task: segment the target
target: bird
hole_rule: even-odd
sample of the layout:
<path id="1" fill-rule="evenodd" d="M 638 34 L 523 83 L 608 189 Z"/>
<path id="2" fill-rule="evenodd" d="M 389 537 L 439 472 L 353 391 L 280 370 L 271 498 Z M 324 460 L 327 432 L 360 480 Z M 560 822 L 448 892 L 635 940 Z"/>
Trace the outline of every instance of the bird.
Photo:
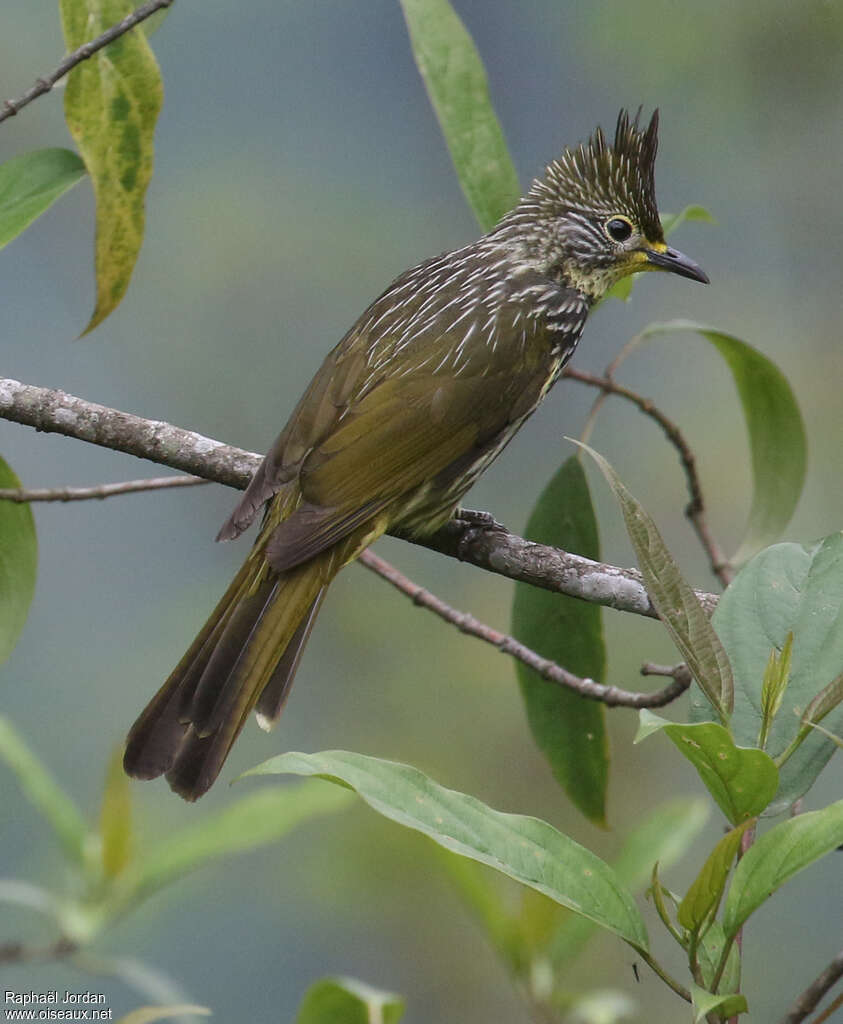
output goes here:
<path id="1" fill-rule="evenodd" d="M 270 728 L 279 717 L 327 589 L 334 576 L 387 530 L 415 538 L 430 535 L 452 518 L 463 496 L 541 403 L 576 348 L 591 309 L 620 278 L 642 271 L 665 271 L 703 283 L 709 278 L 693 260 L 666 244 L 655 198 L 654 169 L 658 143 L 658 109 L 644 128 L 637 115 L 620 110 L 613 138 L 597 128 L 584 143 L 564 150 L 533 183 L 518 204 L 478 241 L 428 259 L 398 276 L 363 313 L 322 363 L 217 539 L 234 539 L 262 515 L 259 533 L 246 560 L 189 649 L 129 731 L 124 756 L 125 772 L 143 780 L 164 775 L 173 791 L 192 802 L 209 790 L 250 714 L 255 710 L 260 727 Z"/>

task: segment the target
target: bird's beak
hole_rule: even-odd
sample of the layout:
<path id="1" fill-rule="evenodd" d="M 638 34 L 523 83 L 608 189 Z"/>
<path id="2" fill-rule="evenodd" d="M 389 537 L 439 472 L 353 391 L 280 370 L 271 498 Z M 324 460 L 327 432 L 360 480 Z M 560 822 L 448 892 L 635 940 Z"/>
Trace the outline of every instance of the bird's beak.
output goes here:
<path id="1" fill-rule="evenodd" d="M 666 247 L 663 251 L 652 249 L 645 249 L 646 260 L 655 267 L 705 284 L 709 283 L 709 278 L 700 266 L 684 254 L 674 249 Z"/>

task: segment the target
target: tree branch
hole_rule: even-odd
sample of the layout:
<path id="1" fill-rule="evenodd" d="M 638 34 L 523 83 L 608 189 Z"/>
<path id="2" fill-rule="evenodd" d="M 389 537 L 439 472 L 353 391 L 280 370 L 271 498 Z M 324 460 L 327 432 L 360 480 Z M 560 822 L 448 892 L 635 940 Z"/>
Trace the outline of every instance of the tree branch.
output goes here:
<path id="1" fill-rule="evenodd" d="M 579 677 L 552 661 L 543 657 L 511 636 L 500 632 L 483 623 L 469 613 L 458 611 L 424 588 L 415 583 L 390 564 L 370 550 L 366 550 L 357 560 L 363 564 L 412 600 L 414 604 L 429 610 L 464 633 L 482 640 L 534 670 L 544 679 L 572 690 L 586 698 L 600 701 L 606 705 L 639 708 L 663 707 L 679 697 L 691 684 L 691 674 L 686 670 L 681 674 L 677 671 L 673 682 L 656 693 L 633 692 L 597 683 L 593 679 Z"/>
<path id="2" fill-rule="evenodd" d="M 192 475 L 240 489 L 245 488 L 262 457 L 161 421 L 149 420 L 72 396 L 63 392 L 0 378 L 0 418 L 81 440 L 152 461 Z M 657 617 L 637 570 L 615 567 L 524 540 L 502 528 L 479 528 L 471 521 L 453 520 L 433 536 L 413 542 L 509 578 L 613 608 L 653 618 Z M 716 607 L 717 595 L 698 592 L 698 597 L 709 614 Z"/>
<path id="3" fill-rule="evenodd" d="M 712 570 L 723 586 L 728 586 L 734 573 L 729 562 L 709 528 L 701 486 L 696 468 L 696 460 L 692 450 L 675 422 L 670 419 L 649 399 L 615 382 L 608 373 L 601 377 L 574 368 L 569 365 L 562 371 L 562 376 L 600 389 L 604 395 L 613 394 L 624 398 L 631 402 L 660 426 L 668 440 L 676 449 L 685 474 L 690 498 L 685 513 L 695 530 L 708 556 Z"/>
<path id="4" fill-rule="evenodd" d="M 160 10 L 170 7 L 175 0 L 150 0 L 93 40 L 85 43 L 66 57 L 51 74 L 38 79 L 32 87 L 16 100 L 4 100 L 0 112 L 0 122 L 14 116 L 25 106 L 40 96 L 48 92 L 73 68 L 91 57 L 97 52 Z"/>
<path id="5" fill-rule="evenodd" d="M 529 541 L 500 527 L 496 530 L 479 530 L 470 523 L 453 519 L 433 535 L 423 538 L 396 536 L 511 579 L 615 609 L 652 618 L 659 618 L 644 587 L 643 578 L 638 570 L 599 562 L 559 549 Z M 696 595 L 709 616 L 717 605 L 718 595 L 697 591 Z"/>
<path id="6" fill-rule="evenodd" d="M 259 456 L 160 421 L 149 420 L 81 399 L 57 390 L 22 384 L 16 381 L 0 378 L 0 417 L 32 427 L 39 431 L 57 433 L 113 450 L 133 455 L 196 476 L 239 489 L 246 487 L 260 460 Z"/>
<path id="7" fill-rule="evenodd" d="M 8 489 L 0 488 L 0 500 L 8 500 L 16 503 L 47 502 L 65 502 L 87 500 L 99 500 L 120 495 L 173 488 L 203 485 L 212 481 L 195 476 L 169 476 L 125 481 L 86 487 L 71 487 L 24 489 Z"/>
<path id="8" fill-rule="evenodd" d="M 821 1000 L 827 993 L 843 976 L 843 950 L 838 954 L 822 972 L 797 998 L 781 1020 L 780 1024 L 800 1024 L 817 1006 Z"/>

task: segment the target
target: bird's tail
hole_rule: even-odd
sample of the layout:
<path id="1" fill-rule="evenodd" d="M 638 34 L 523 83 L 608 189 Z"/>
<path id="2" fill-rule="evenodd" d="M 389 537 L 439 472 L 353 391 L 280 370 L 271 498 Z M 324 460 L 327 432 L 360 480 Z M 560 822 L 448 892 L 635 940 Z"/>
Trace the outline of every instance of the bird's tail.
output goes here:
<path id="1" fill-rule="evenodd" d="M 279 716 L 326 588 L 340 566 L 330 550 L 287 572 L 275 573 L 268 566 L 259 549 L 254 549 L 179 664 L 139 717 L 129 733 L 124 759 L 126 773 L 146 780 L 165 774 L 172 789 L 187 800 L 195 800 L 210 788 L 251 711 L 257 710 L 259 723 L 266 729 Z"/>

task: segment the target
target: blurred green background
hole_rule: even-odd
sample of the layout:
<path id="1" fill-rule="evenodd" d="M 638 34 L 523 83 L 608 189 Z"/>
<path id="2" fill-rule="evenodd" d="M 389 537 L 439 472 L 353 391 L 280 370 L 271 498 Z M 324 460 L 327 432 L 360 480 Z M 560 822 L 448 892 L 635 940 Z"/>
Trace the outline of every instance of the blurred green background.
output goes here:
<path id="1" fill-rule="evenodd" d="M 92 198 L 85 182 L 2 253 L 2 374 L 182 425 L 256 451 L 268 447 L 322 357 L 372 298 L 404 267 L 477 236 L 412 59 L 400 8 L 394 0 L 230 3 L 180 0 L 153 39 L 166 87 L 142 255 L 125 302 L 93 335 L 74 342 L 93 310 Z M 629 304 L 607 303 L 590 321 L 574 365 L 599 372 L 628 337 L 652 320 L 688 316 L 737 334 L 775 359 L 792 383 L 805 415 L 811 453 L 807 487 L 787 539 L 810 540 L 843 525 L 840 287 L 843 258 L 843 7 L 834 2 L 775 0 L 749 5 L 641 0 L 634 4 L 453 0 L 486 61 L 493 98 L 524 185 L 566 144 L 583 139 L 598 122 L 611 128 L 620 105 L 662 109 L 658 194 L 663 211 L 701 202 L 718 224 L 685 226 L 675 241 L 711 274 L 710 288 L 654 275 L 639 283 Z M 362 807 L 315 822 L 272 848 L 230 860 L 158 896 L 99 944 L 166 970 L 219 1020 L 288 1021 L 308 983 L 329 972 L 348 974 L 407 995 L 407 1021 L 528 1021 L 528 1015 L 422 839 L 383 822 Z M 195 808 L 180 803 L 162 783 L 135 786 L 140 844 L 233 798 L 224 781 L 279 750 L 345 748 L 409 762 L 501 809 L 541 815 L 605 856 L 618 846 L 617 834 L 665 797 L 702 788 L 664 741 L 631 747 L 635 715 L 611 711 L 613 762 L 609 834 L 590 827 L 568 805 L 529 738 L 510 662 L 420 611 L 357 566 L 333 585 L 279 729 L 271 736 L 247 727 L 217 788 Z M 219 486 L 38 509 L 41 575 L 28 626 L 3 675 L 3 709 L 91 815 L 96 813 L 108 755 L 194 635 L 249 544 L 213 545 L 213 536 L 237 497 Z M 750 481 L 742 420 L 729 375 L 708 346 L 683 338 L 654 343 L 626 365 L 623 379 L 679 420 L 697 451 L 713 527 L 727 549 L 737 546 L 748 507 Z M 839 948 L 843 901 L 836 858 L 829 856 L 760 910 L 747 929 L 745 970 L 753 1020 L 770 1020 Z M 707 590 L 714 585 L 682 514 L 686 499 L 677 459 L 650 423 L 615 404 L 601 415 L 593 440 L 655 516 L 691 581 Z M 593 394 L 564 382 L 472 493 L 469 502 L 521 531 L 536 494 L 571 449 L 562 435 L 579 433 Z M 0 421 L 0 451 L 28 485 L 90 484 L 157 473 L 136 460 Z M 0 96 L 17 96 L 64 51 L 54 2 L 10 0 L 0 15 Z M 388 538 L 377 549 L 448 601 L 508 629 L 511 585 Z M 59 885 L 61 866 L 44 826 L 2 770 L 0 874 Z M 646 969 L 635 986 L 626 948 L 605 939 L 573 975 L 578 988 L 610 983 L 633 992 L 647 1021 L 676 1021 L 680 1004 Z M 611 682 L 634 688 L 641 660 L 670 661 L 675 655 L 658 626 L 606 613 Z M 69 144 L 58 91 L 0 127 L 0 160 L 40 146 Z M 101 988 L 121 1013 L 139 1001 L 121 986 L 54 965 L 6 969 L 6 988 Z M 606 560 L 632 564 L 618 513 L 594 476 Z M 5 913 L 1 939 L 48 939 L 26 915 Z M 806 802 L 813 808 L 841 794 L 839 757 Z M 703 844 L 667 881 L 679 889 L 701 863 Z"/>

